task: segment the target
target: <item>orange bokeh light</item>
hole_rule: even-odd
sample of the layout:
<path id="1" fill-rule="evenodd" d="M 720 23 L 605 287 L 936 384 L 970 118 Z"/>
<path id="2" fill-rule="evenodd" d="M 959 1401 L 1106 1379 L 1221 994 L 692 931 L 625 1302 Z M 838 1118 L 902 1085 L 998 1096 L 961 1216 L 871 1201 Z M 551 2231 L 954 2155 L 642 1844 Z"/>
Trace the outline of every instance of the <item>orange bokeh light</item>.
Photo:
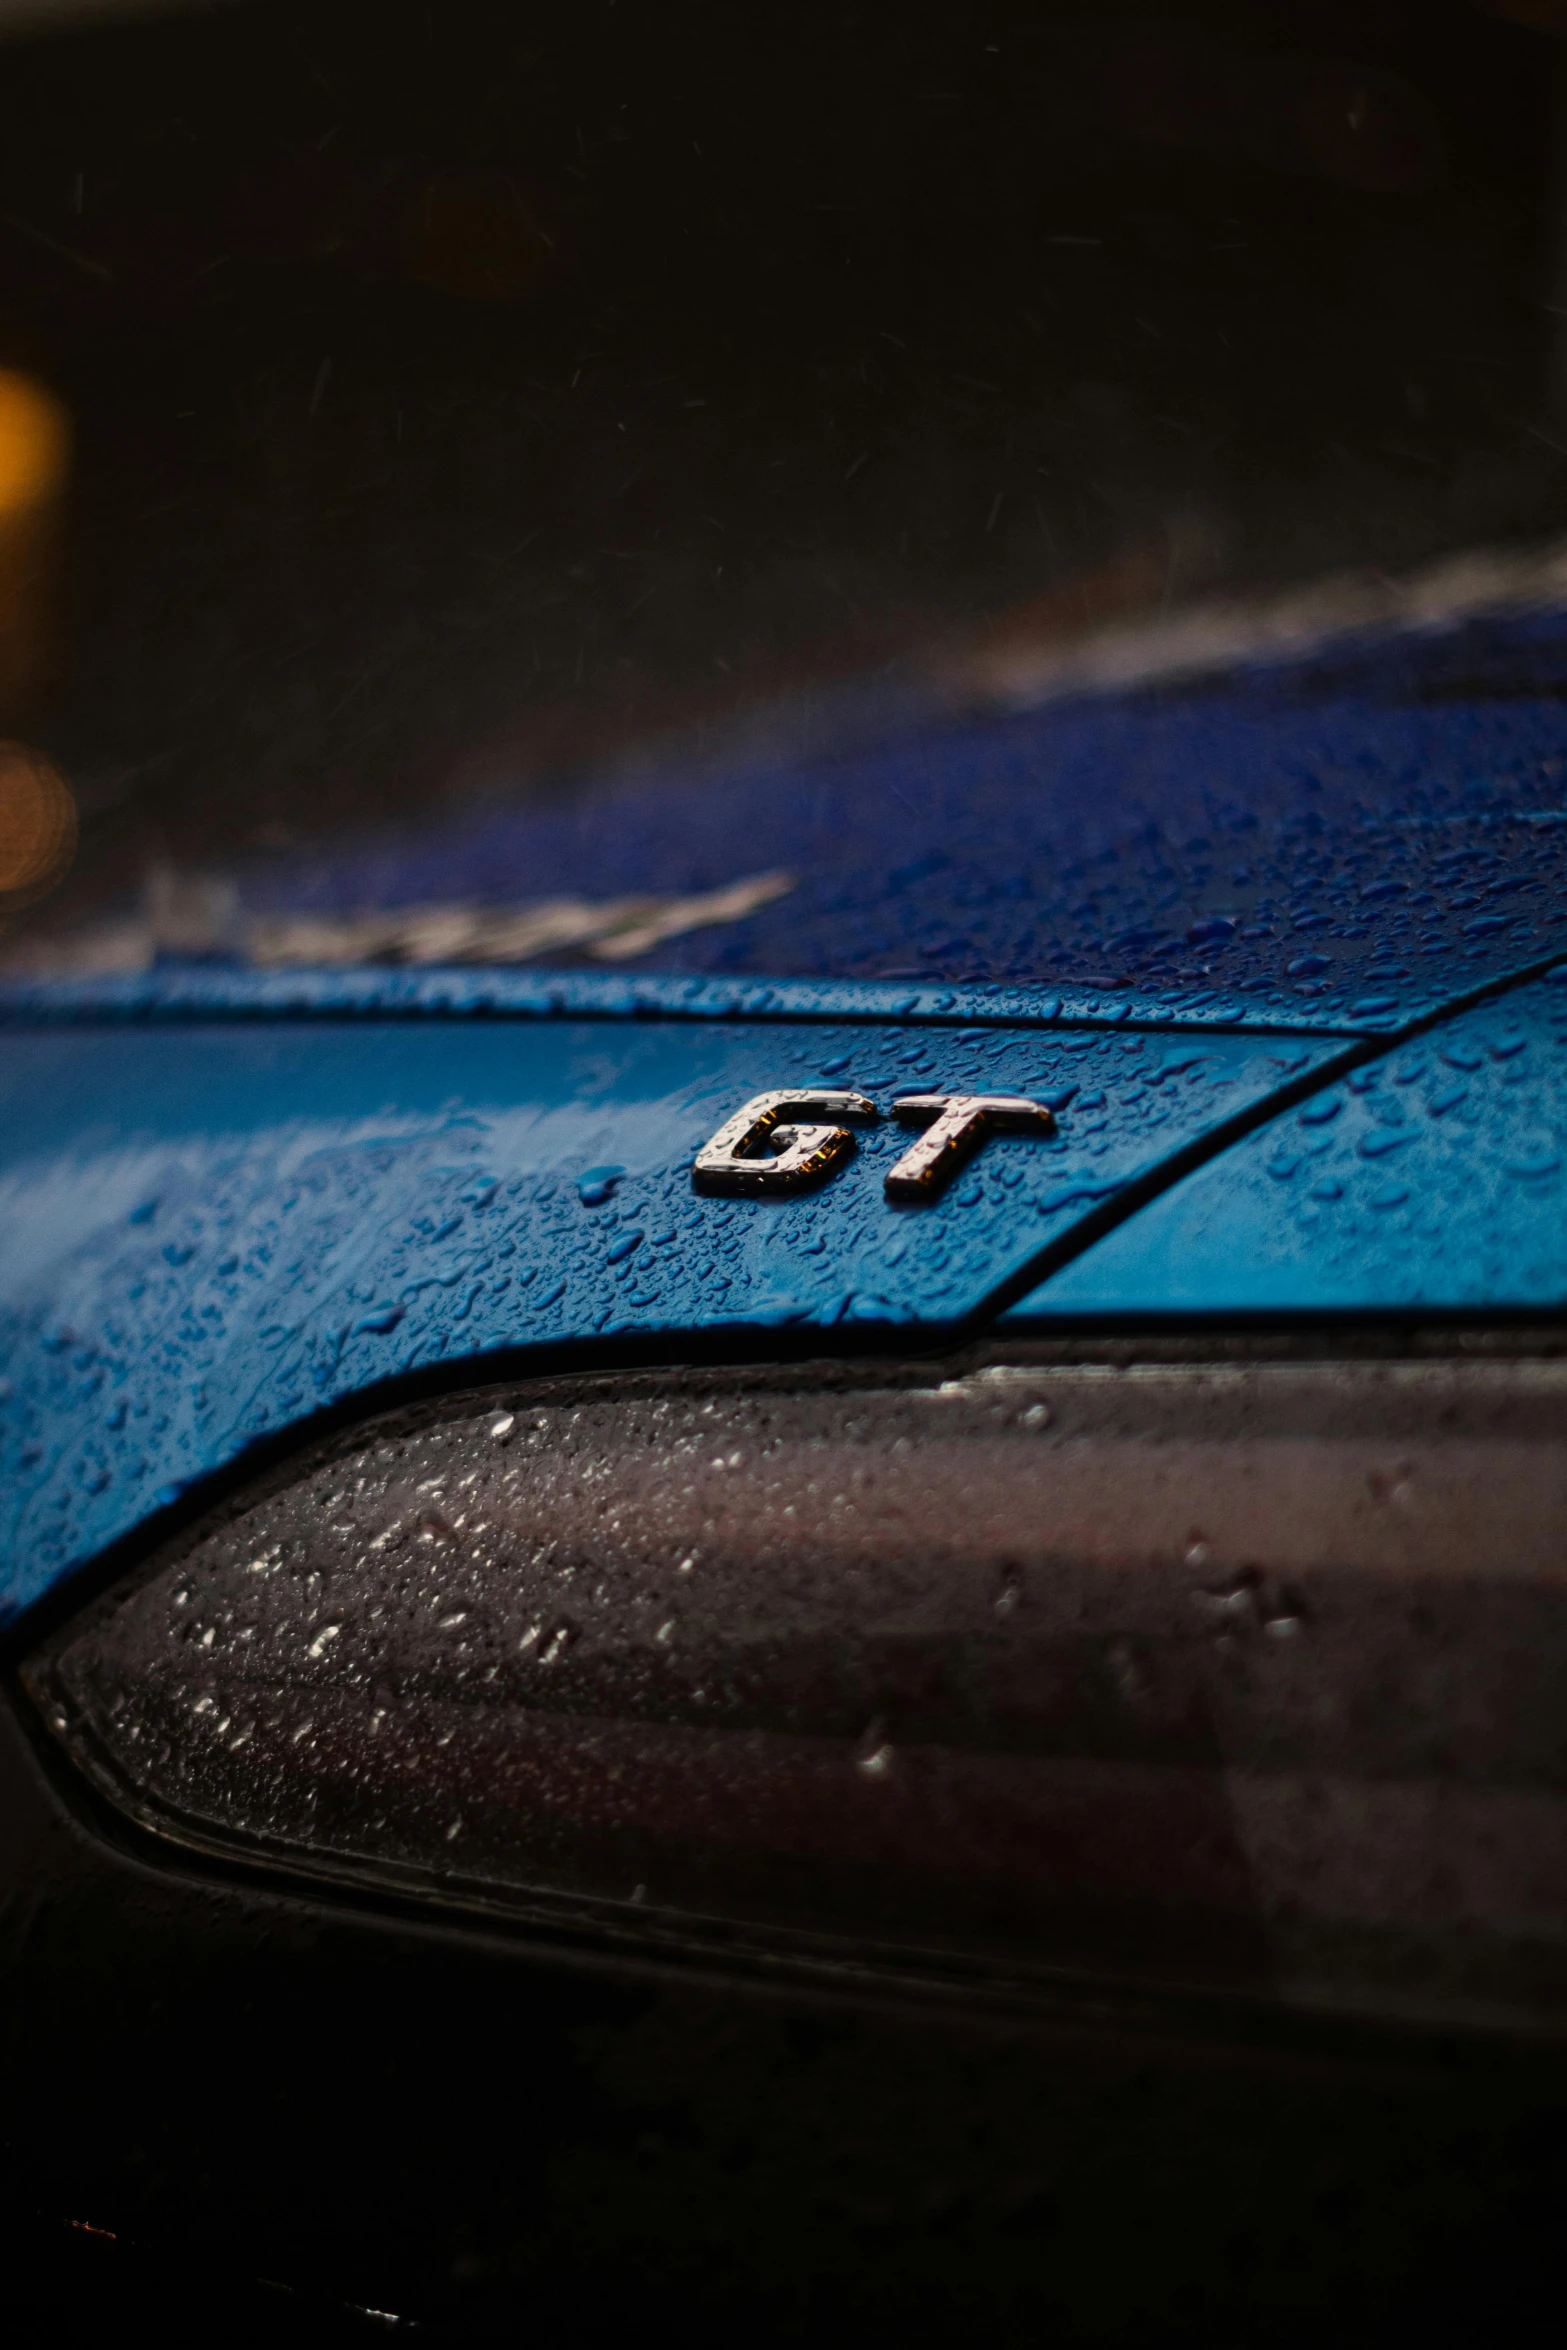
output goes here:
<path id="1" fill-rule="evenodd" d="M 0 369 L 0 522 L 53 502 L 63 489 L 69 468 L 70 430 L 65 410 L 50 392 L 32 378 L 16 370 Z"/>
<path id="2" fill-rule="evenodd" d="M 77 836 L 76 808 L 70 790 L 53 764 L 28 746 L 14 742 L 0 742 L 0 913 L 44 895 L 64 875 L 74 853 Z"/>

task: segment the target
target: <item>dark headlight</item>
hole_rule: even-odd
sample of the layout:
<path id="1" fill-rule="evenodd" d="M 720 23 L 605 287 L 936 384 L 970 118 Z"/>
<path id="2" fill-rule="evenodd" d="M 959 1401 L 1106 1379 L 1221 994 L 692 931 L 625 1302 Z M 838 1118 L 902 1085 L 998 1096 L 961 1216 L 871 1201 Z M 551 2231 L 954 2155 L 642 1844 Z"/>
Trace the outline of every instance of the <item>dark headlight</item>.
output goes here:
<path id="1" fill-rule="evenodd" d="M 955 1379 L 831 1371 L 559 1383 L 378 1423 L 164 1555 L 37 1651 L 24 1676 L 51 1729 L 101 1790 L 148 1828 L 189 1845 L 586 1927 L 993 1970 L 1065 1967 L 1424 2013 L 1567 2007 L 1567 1365 L 1487 1362 L 990 1367 Z"/>

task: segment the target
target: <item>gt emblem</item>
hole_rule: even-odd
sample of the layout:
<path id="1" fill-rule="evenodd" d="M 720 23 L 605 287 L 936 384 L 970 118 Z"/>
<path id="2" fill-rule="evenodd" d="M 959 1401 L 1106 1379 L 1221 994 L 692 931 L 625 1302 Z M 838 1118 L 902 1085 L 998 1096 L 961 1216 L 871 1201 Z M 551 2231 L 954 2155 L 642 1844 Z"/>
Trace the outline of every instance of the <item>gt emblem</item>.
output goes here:
<path id="1" fill-rule="evenodd" d="M 834 1172 L 854 1149 L 853 1136 L 843 1125 L 779 1123 L 785 1119 L 854 1118 L 873 1122 L 881 1115 L 870 1099 L 851 1091 L 797 1091 L 785 1089 L 758 1094 L 723 1125 L 696 1157 L 692 1178 L 699 1188 L 743 1193 L 782 1194 L 809 1187 Z M 770 1142 L 777 1155 L 757 1155 Z"/>
<path id="2" fill-rule="evenodd" d="M 853 1092 L 776 1090 L 757 1095 L 728 1120 L 702 1149 L 694 1162 L 693 1179 L 699 1189 L 762 1195 L 787 1194 L 817 1184 L 840 1169 L 854 1149 L 854 1135 L 842 1124 L 793 1124 L 796 1119 L 850 1118 L 875 1122 L 881 1114 L 869 1098 Z M 920 1094 L 895 1100 L 892 1113 L 901 1123 L 922 1125 L 927 1130 L 885 1175 L 887 1198 L 902 1205 L 932 1201 L 993 1132 L 1052 1136 L 1056 1124 L 1050 1109 L 1025 1097 Z"/>

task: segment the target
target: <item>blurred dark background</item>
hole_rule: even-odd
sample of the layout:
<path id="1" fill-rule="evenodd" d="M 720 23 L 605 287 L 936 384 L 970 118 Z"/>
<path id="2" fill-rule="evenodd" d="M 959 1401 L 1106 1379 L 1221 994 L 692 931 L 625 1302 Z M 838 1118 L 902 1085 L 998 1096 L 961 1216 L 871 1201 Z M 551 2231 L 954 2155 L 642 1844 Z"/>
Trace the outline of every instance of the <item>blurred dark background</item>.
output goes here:
<path id="1" fill-rule="evenodd" d="M 148 867 L 293 852 L 315 835 L 484 793 L 550 790 L 638 745 L 697 746 L 743 717 L 856 677 L 911 675 L 977 631 L 1025 641 L 1218 590 L 1249 595 L 1345 566 L 1396 570 L 1464 545 L 1538 539 L 1567 526 L 1567 420 L 1557 421 L 1558 48 L 1549 0 L 1498 13 L 1463 0 L 1076 7 L 899 0 L 739 9 L 715 0 L 310 2 L 36 28 L 0 47 L 0 362 L 55 401 L 72 449 L 67 486 L 35 498 L 12 603 L 28 620 L 1 722 L 67 780 L 82 827 L 74 875 L 29 923 L 75 921 L 138 888 Z"/>

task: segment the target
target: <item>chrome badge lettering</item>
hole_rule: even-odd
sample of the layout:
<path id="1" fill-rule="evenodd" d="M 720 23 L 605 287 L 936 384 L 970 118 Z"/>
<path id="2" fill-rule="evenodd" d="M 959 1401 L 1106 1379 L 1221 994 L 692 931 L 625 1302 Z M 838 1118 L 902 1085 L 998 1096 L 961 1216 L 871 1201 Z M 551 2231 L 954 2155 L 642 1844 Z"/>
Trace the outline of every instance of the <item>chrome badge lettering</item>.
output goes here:
<path id="1" fill-rule="evenodd" d="M 854 1150 L 854 1135 L 843 1125 L 791 1121 L 848 1118 L 872 1122 L 881 1115 L 869 1098 L 851 1091 L 781 1089 L 758 1094 L 720 1128 L 695 1159 L 692 1178 L 700 1189 L 772 1196 L 799 1191 L 821 1182 L 837 1170 Z"/>
<path id="2" fill-rule="evenodd" d="M 898 1122 L 926 1126 L 922 1136 L 885 1176 L 885 1191 L 890 1200 L 913 1205 L 934 1198 L 993 1133 L 1023 1133 L 1049 1137 L 1057 1129 L 1050 1109 L 1025 1097 L 919 1094 L 900 1097 L 892 1107 Z"/>
<path id="3" fill-rule="evenodd" d="M 724 1124 L 696 1156 L 692 1178 L 698 1189 L 754 1195 L 782 1195 L 817 1185 L 840 1170 L 854 1150 L 854 1135 L 843 1125 L 794 1121 L 850 1118 L 870 1123 L 882 1114 L 869 1098 L 851 1091 L 779 1089 L 758 1094 Z M 886 1197 L 899 1204 L 912 1205 L 933 1201 L 992 1133 L 1054 1135 L 1055 1117 L 1045 1105 L 1020 1096 L 915 1094 L 895 1101 L 892 1114 L 902 1123 L 924 1126 L 923 1135 L 884 1176 Z"/>

